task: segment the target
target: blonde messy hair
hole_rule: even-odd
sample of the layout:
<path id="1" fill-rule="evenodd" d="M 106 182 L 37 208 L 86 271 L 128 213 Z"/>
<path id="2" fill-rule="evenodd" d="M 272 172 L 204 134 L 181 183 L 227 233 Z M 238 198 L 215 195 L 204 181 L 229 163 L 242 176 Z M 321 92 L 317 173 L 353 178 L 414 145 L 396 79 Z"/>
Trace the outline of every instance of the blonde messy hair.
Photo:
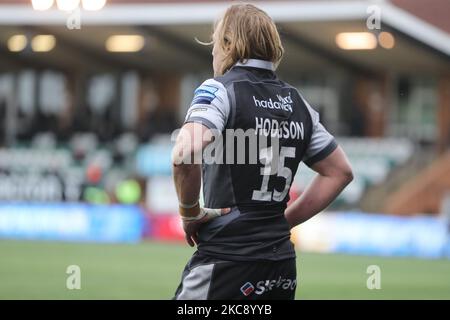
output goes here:
<path id="1" fill-rule="evenodd" d="M 225 57 L 222 63 L 220 72 L 223 74 L 237 62 L 244 62 L 248 59 L 259 59 L 272 61 L 277 67 L 283 56 L 284 49 L 276 26 L 272 19 L 262 10 L 251 4 L 234 4 L 227 9 L 222 18 L 217 21 L 214 26 L 213 42 L 218 41 L 219 48 L 224 52 Z"/>

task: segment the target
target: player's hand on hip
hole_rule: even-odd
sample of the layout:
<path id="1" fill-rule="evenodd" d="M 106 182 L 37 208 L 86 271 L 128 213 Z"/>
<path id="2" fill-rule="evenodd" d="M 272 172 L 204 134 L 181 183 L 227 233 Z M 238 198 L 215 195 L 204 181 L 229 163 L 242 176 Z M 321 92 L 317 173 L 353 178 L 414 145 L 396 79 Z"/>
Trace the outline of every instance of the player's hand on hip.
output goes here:
<path id="1" fill-rule="evenodd" d="M 187 212 L 186 208 L 182 208 L 180 205 L 180 211 L 182 219 L 183 224 L 183 228 L 185 232 L 185 237 L 188 244 L 192 247 L 198 244 L 198 230 L 202 224 L 219 217 L 227 214 L 231 212 L 231 208 L 214 209 L 206 208 L 202 208 L 197 205 L 196 208 L 188 208 L 194 210 L 197 214 L 192 216 L 193 212 L 190 209 L 190 214 L 188 217 L 185 213 Z"/>

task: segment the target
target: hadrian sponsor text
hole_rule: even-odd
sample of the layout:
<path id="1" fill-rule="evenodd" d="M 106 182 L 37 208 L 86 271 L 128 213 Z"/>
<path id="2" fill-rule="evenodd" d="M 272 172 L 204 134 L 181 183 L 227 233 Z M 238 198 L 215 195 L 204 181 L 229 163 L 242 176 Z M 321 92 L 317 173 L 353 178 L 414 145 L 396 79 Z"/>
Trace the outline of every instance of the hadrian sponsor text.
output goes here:
<path id="1" fill-rule="evenodd" d="M 283 109 L 281 110 L 292 112 L 292 106 L 293 102 L 290 93 L 287 97 L 283 97 L 277 93 L 277 97 L 278 101 L 274 101 L 270 98 L 267 100 L 260 100 L 253 96 L 254 103 L 256 107 L 274 109 Z"/>

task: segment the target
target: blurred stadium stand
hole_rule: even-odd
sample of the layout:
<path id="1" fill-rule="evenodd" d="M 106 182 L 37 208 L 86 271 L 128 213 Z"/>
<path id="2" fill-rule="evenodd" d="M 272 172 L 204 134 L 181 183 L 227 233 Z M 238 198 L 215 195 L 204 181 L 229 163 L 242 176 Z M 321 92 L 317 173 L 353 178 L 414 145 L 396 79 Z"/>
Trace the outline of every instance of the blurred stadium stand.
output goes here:
<path id="1" fill-rule="evenodd" d="M 30 0 L 0 0 L 0 202 L 76 202 L 141 204 L 151 213 L 175 213 L 176 205 L 170 174 L 170 133 L 181 125 L 195 88 L 205 79 L 211 77 L 211 48 L 199 45 L 193 39 L 209 41 L 214 18 L 230 4 L 224 1 L 192 1 L 110 0 L 98 11 L 60 11 L 55 7 L 42 11 L 33 10 Z M 437 214 L 445 208 L 444 200 L 450 189 L 450 162 L 445 155 L 450 146 L 450 2 L 445 0 L 411 0 L 371 1 L 357 0 L 323 1 L 288 0 L 284 1 L 256 1 L 277 21 L 286 51 L 285 57 L 279 68 L 279 75 L 297 87 L 314 108 L 320 112 L 322 120 L 348 154 L 355 172 L 355 179 L 334 204 L 332 209 L 409 215 L 420 214 Z M 361 31 L 371 47 L 363 50 L 350 50 L 336 40 L 339 34 Z M 302 164 L 295 181 L 292 195 L 297 197 L 315 174 Z M 382 14 L 380 28 L 368 29 L 368 23 L 378 12 Z M 80 28 L 71 30 L 66 26 L 77 22 Z M 421 206 L 412 202 L 428 203 Z"/>
<path id="2" fill-rule="evenodd" d="M 393 138 L 370 138 L 338 137 L 337 140 L 346 152 L 352 165 L 354 171 L 355 177 L 354 181 L 349 185 L 339 197 L 337 202 L 333 205 L 338 205 L 341 201 L 349 207 L 355 207 L 367 189 L 373 186 L 382 184 L 387 178 L 391 171 L 402 165 L 412 157 L 414 150 L 414 145 L 409 139 Z M 316 174 L 302 163 L 296 181 L 298 181 L 297 185 L 300 189 L 304 189 Z"/>

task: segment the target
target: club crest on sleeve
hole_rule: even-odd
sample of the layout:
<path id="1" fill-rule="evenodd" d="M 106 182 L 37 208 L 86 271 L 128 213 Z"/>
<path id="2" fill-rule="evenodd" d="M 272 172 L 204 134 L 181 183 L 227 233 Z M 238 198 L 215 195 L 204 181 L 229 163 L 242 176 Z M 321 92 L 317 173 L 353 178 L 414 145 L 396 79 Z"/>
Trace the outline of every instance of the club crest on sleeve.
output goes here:
<path id="1" fill-rule="evenodd" d="M 201 85 L 200 87 L 196 89 L 194 93 L 194 97 L 191 105 L 200 104 L 211 104 L 211 100 L 212 102 L 216 97 L 216 93 L 219 89 L 217 87 L 209 85 Z"/>

